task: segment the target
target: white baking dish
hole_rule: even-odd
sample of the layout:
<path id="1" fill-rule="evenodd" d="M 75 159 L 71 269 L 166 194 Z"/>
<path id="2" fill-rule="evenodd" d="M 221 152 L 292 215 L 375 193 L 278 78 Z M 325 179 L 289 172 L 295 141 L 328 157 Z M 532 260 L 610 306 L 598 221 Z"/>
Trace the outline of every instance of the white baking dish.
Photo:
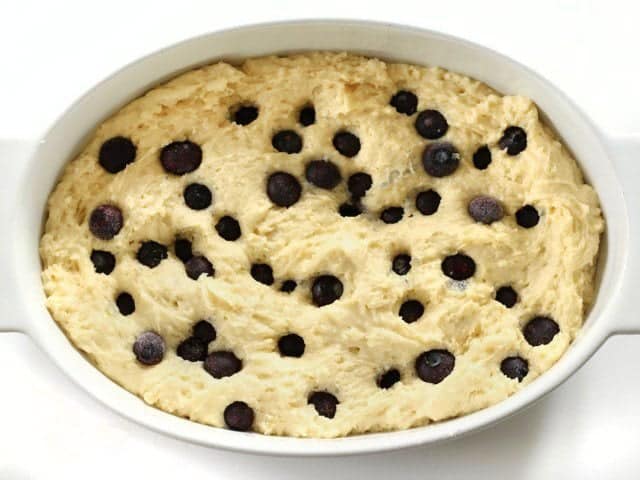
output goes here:
<path id="1" fill-rule="evenodd" d="M 16 153 L 10 142 L 0 142 L 4 173 L 0 220 L 5 229 L 0 251 L 2 274 L 0 282 L 0 331 L 22 331 L 31 337 L 68 376 L 89 393 L 119 413 L 147 427 L 181 439 L 206 445 L 256 453 L 296 455 L 340 455 L 396 449 L 448 439 L 486 427 L 519 411 L 559 385 L 581 366 L 611 334 L 640 331 L 640 321 L 636 315 L 634 290 L 640 277 L 640 187 L 640 139 L 629 138 L 614 140 L 604 138 L 577 107 L 563 93 L 525 67 L 488 49 L 442 34 L 402 26 L 354 21 L 302 21 L 249 26 L 205 35 L 159 51 L 121 69 L 78 100 L 58 120 L 34 148 L 26 163 L 6 157 Z M 578 338 L 556 365 L 521 392 L 495 406 L 461 418 L 406 431 L 362 435 L 338 439 L 301 439 L 235 432 L 194 423 L 151 407 L 101 374 L 71 344 L 45 309 L 38 250 L 47 199 L 65 163 L 79 151 L 96 125 L 125 104 L 158 83 L 193 67 L 220 59 L 237 60 L 246 57 L 306 50 L 327 50 L 348 51 L 395 61 L 439 66 L 477 78 L 504 93 L 530 96 L 576 157 L 589 180 L 599 194 L 607 224 L 600 261 L 598 295 Z"/>

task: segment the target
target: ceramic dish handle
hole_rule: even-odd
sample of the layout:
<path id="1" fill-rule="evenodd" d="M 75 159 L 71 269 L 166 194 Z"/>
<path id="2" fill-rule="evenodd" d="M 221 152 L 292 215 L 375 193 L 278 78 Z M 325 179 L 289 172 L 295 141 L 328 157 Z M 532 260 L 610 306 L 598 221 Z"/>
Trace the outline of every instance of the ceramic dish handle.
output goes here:
<path id="1" fill-rule="evenodd" d="M 614 155 L 616 173 L 621 183 L 629 218 L 629 249 L 628 260 L 625 266 L 621 291 L 616 292 L 618 306 L 612 334 L 618 334 L 635 333 L 640 335 L 640 178 L 640 136 L 630 136 L 609 139 L 610 149 Z"/>
<path id="2" fill-rule="evenodd" d="M 12 255 L 14 239 L 12 233 L 15 220 L 14 216 L 18 210 L 17 199 L 17 190 L 18 180 L 29 156 L 35 148 L 35 143 L 19 140 L 0 140 L 0 275 L 0 332 L 24 332 L 24 320 L 22 312 L 13 295 L 15 283 L 14 279 L 15 271 L 14 259 Z"/>

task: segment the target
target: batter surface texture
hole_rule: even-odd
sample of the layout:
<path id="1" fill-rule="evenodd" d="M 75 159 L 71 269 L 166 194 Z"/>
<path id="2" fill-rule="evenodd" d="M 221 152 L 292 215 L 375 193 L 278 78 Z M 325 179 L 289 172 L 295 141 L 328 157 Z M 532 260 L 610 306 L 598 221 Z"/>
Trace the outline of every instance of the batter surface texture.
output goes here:
<path id="1" fill-rule="evenodd" d="M 595 190 L 585 183 L 574 159 L 539 118 L 535 105 L 528 98 L 500 95 L 482 83 L 442 69 L 393 64 L 343 53 L 310 53 L 296 56 L 249 59 L 239 66 L 219 63 L 185 73 L 134 101 L 100 125 L 84 150 L 69 163 L 51 196 L 41 250 L 48 309 L 75 346 L 106 375 L 157 408 L 210 425 L 280 435 L 328 438 L 366 432 L 405 429 L 470 413 L 502 401 L 536 379 L 562 356 L 580 329 L 593 294 L 593 277 L 603 223 Z"/>

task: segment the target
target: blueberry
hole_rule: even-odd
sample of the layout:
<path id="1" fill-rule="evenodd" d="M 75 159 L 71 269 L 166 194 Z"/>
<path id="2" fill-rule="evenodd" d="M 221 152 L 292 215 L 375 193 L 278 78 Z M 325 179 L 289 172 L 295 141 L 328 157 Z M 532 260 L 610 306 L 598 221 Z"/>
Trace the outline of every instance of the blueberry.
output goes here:
<path id="1" fill-rule="evenodd" d="M 200 320 L 194 325 L 192 330 L 193 336 L 208 344 L 216 339 L 217 333 L 213 325 L 209 322 L 205 320 Z"/>
<path id="2" fill-rule="evenodd" d="M 234 241 L 241 237 L 241 230 L 239 222 L 234 218 L 230 216 L 223 216 L 216 224 L 215 228 L 220 237 L 228 241 Z"/>
<path id="3" fill-rule="evenodd" d="M 305 176 L 307 181 L 320 188 L 331 190 L 339 184 L 342 178 L 340 171 L 334 163 L 324 160 L 315 160 L 308 163 L 305 170 Z"/>
<path id="4" fill-rule="evenodd" d="M 392 263 L 392 269 L 396 274 L 401 275 L 406 275 L 411 269 L 411 256 L 407 254 L 398 254 L 393 258 Z"/>
<path id="5" fill-rule="evenodd" d="M 192 257 L 187 261 L 185 263 L 185 269 L 187 274 L 191 279 L 196 280 L 203 274 L 207 276 L 213 277 L 215 273 L 213 266 L 207 258 L 203 256 L 198 255 Z"/>
<path id="6" fill-rule="evenodd" d="M 202 161 L 202 151 L 200 146 L 188 140 L 184 141 L 175 141 L 163 147 L 160 154 L 160 160 L 163 167 L 166 172 L 176 175 L 183 175 L 197 169 L 200 165 Z"/>
<path id="7" fill-rule="evenodd" d="M 500 368 L 502 373 L 509 378 L 516 379 L 520 382 L 527 376 L 529 370 L 528 365 L 528 361 L 518 356 L 512 356 L 504 359 L 501 363 Z"/>
<path id="8" fill-rule="evenodd" d="M 123 226 L 123 216 L 121 210 L 116 206 L 107 204 L 103 204 L 95 208 L 92 212 L 89 219 L 89 228 L 92 234 L 96 237 L 103 240 L 109 240 L 119 233 Z"/>
<path id="9" fill-rule="evenodd" d="M 480 170 L 485 170 L 490 164 L 492 160 L 491 150 L 485 145 L 480 147 L 479 147 L 473 155 L 473 163 L 475 167 Z"/>
<path id="10" fill-rule="evenodd" d="M 525 150 L 527 146 L 527 134 L 521 127 L 513 126 L 509 126 L 504 130 L 503 135 L 498 142 L 500 149 L 505 150 L 508 155 L 514 156 Z"/>
<path id="11" fill-rule="evenodd" d="M 133 346 L 133 351 L 138 361 L 145 365 L 155 365 L 161 362 L 164 356 L 165 350 L 165 343 L 163 338 L 155 332 L 148 331 L 140 334 L 136 339 Z"/>
<path id="12" fill-rule="evenodd" d="M 235 353 L 228 351 L 216 351 L 208 355 L 205 360 L 203 366 L 206 371 L 215 378 L 218 379 L 233 375 L 242 369 L 242 361 L 236 357 Z"/>
<path id="13" fill-rule="evenodd" d="M 398 113 L 404 114 L 410 116 L 414 114 L 417 110 L 418 99 L 416 95 L 409 91 L 401 90 L 391 97 L 390 105 L 394 107 Z"/>
<path id="14" fill-rule="evenodd" d="M 355 217 L 361 214 L 362 212 L 361 208 L 360 208 L 359 204 L 355 203 L 344 203 L 339 206 L 338 213 L 343 217 Z"/>
<path id="15" fill-rule="evenodd" d="M 458 281 L 466 280 L 474 275 L 476 268 L 474 260 L 465 254 L 458 253 L 447 257 L 442 261 L 441 266 L 443 273 L 447 276 Z"/>
<path id="16" fill-rule="evenodd" d="M 446 134 L 449 126 L 445 117 L 437 110 L 425 110 L 420 112 L 415 121 L 415 128 L 419 135 L 429 140 L 437 139 Z"/>
<path id="17" fill-rule="evenodd" d="M 417 376 L 422 380 L 428 383 L 437 384 L 444 380 L 453 370 L 455 366 L 455 358 L 451 353 L 446 350 L 440 349 L 434 349 L 423 353 L 418 356 L 415 362 L 415 368 Z"/>
<path id="18" fill-rule="evenodd" d="M 416 197 L 415 205 L 418 211 L 424 215 L 431 215 L 435 213 L 438 209 L 441 201 L 441 196 L 434 190 L 431 189 L 426 191 L 420 192 Z"/>
<path id="19" fill-rule="evenodd" d="M 381 374 L 377 377 L 376 382 L 377 386 L 382 389 L 388 389 L 392 387 L 396 383 L 400 381 L 401 377 L 400 372 L 396 369 L 390 369 Z"/>
<path id="20" fill-rule="evenodd" d="M 237 125 L 245 126 L 251 123 L 257 119 L 259 112 L 258 108 L 251 105 L 242 106 L 237 109 L 233 115 L 233 120 Z"/>
<path id="21" fill-rule="evenodd" d="M 433 143 L 427 146 L 423 152 L 422 161 L 424 169 L 430 176 L 437 177 L 444 177 L 453 174 L 458 168 L 460 160 L 460 156 L 457 150 L 451 143 L 444 142 L 442 143 Z"/>
<path id="22" fill-rule="evenodd" d="M 487 225 L 502 219 L 504 215 L 504 211 L 500 202 L 496 199 L 492 197 L 483 195 L 473 198 L 468 205 L 468 214 L 476 221 Z"/>
<path id="23" fill-rule="evenodd" d="M 313 303 L 319 307 L 331 304 L 340 298 L 343 293 L 343 284 L 339 279 L 331 275 L 320 275 L 313 282 L 311 290 Z"/>
<path id="24" fill-rule="evenodd" d="M 136 256 L 138 261 L 142 264 L 150 268 L 154 268 L 160 264 L 162 260 L 168 258 L 168 251 L 166 246 L 154 241 L 146 241 L 141 244 Z"/>
<path id="25" fill-rule="evenodd" d="M 186 262 L 193 257 L 192 248 L 192 244 L 189 240 L 183 239 L 176 239 L 174 245 L 174 250 L 175 254 L 183 263 Z"/>
<path id="26" fill-rule="evenodd" d="M 290 293 L 294 291 L 297 287 L 297 282 L 294 280 L 286 280 L 281 284 L 280 291 L 286 293 Z"/>
<path id="27" fill-rule="evenodd" d="M 422 303 L 417 300 L 412 299 L 404 302 L 401 306 L 399 312 L 399 316 L 407 323 L 412 323 L 416 321 L 421 318 L 424 313 L 424 307 Z"/>
<path id="28" fill-rule="evenodd" d="M 347 183 L 349 191 L 353 199 L 358 199 L 364 196 L 369 189 L 371 188 L 372 184 L 372 176 L 364 172 L 359 172 L 350 176 Z"/>
<path id="29" fill-rule="evenodd" d="M 127 165 L 131 163 L 135 160 L 136 152 L 136 147 L 130 139 L 122 136 L 117 136 L 109 139 L 102 144 L 99 153 L 99 164 L 108 172 L 114 174 L 125 169 Z"/>
<path id="30" fill-rule="evenodd" d="M 531 228 L 537 225 L 539 221 L 539 216 L 538 212 L 535 207 L 529 205 L 525 205 L 519 209 L 516 213 L 516 220 L 519 225 L 524 228 Z"/>
<path id="31" fill-rule="evenodd" d="M 383 222 L 387 224 L 391 224 L 398 223 L 403 217 L 404 213 L 404 209 L 401 207 L 388 207 L 381 212 L 380 217 Z"/>
<path id="32" fill-rule="evenodd" d="M 94 266 L 96 272 L 108 275 L 114 270 L 116 262 L 115 256 L 109 252 L 100 250 L 93 250 L 91 254 L 90 258 Z"/>
<path id="33" fill-rule="evenodd" d="M 331 393 L 323 391 L 317 391 L 311 393 L 308 398 L 308 403 L 314 406 L 317 413 L 321 416 L 331 419 L 335 417 L 337 406 L 339 403 L 338 399 Z"/>
<path id="34" fill-rule="evenodd" d="M 532 346 L 537 346 L 549 344 L 560 330 L 558 324 L 551 318 L 544 316 L 537 316 L 530 320 L 523 329 L 523 334 L 527 342 Z"/>
<path id="35" fill-rule="evenodd" d="M 302 139 L 295 131 L 289 130 L 284 130 L 276 133 L 272 138 L 272 145 L 277 151 L 290 154 L 299 153 L 302 149 Z"/>
<path id="36" fill-rule="evenodd" d="M 255 417 L 254 410 L 244 402 L 240 401 L 235 401 L 226 407 L 223 414 L 225 423 L 229 429 L 236 431 L 247 431 L 251 430 Z"/>
<path id="37" fill-rule="evenodd" d="M 207 344 L 197 337 L 189 337 L 178 345 L 177 350 L 177 355 L 182 358 L 191 362 L 202 361 L 207 357 Z"/>
<path id="38" fill-rule="evenodd" d="M 305 343 L 303 338 L 296 334 L 292 333 L 282 336 L 278 341 L 278 348 L 281 355 L 283 356 L 299 358 L 304 354 L 305 348 Z"/>
<path id="39" fill-rule="evenodd" d="M 273 269 L 267 264 L 261 263 L 263 264 L 253 264 L 250 271 L 251 275 L 256 281 L 265 285 L 272 285 L 274 282 Z"/>
<path id="40" fill-rule="evenodd" d="M 299 123 L 303 126 L 309 126 L 315 123 L 316 115 L 315 110 L 313 106 L 306 106 L 300 110 L 298 120 L 299 118 Z"/>
<path id="41" fill-rule="evenodd" d="M 355 135 L 346 131 L 342 131 L 335 134 L 333 138 L 333 144 L 336 150 L 343 155 L 347 157 L 354 157 L 360 151 L 361 145 L 359 138 Z"/>
<path id="42" fill-rule="evenodd" d="M 300 199 L 302 188 L 297 179 L 291 174 L 284 172 L 275 172 L 268 177 L 267 182 L 267 194 L 270 200 L 276 205 L 283 207 L 289 207 L 296 203 Z"/>
<path id="43" fill-rule="evenodd" d="M 507 308 L 512 308 L 516 304 L 518 300 L 518 296 L 516 291 L 510 286 L 502 286 L 497 290 L 495 298 L 498 302 L 502 304 Z"/>
<path id="44" fill-rule="evenodd" d="M 202 210 L 208 208 L 212 202 L 212 193 L 208 187 L 199 183 L 191 183 L 184 189 L 183 196 L 186 204 L 190 209 L 197 210 Z"/>
<path id="45" fill-rule="evenodd" d="M 135 310 L 135 302 L 133 298 L 130 294 L 126 292 L 121 292 L 116 298 L 116 304 L 118 308 L 120 313 L 125 316 L 132 314 Z"/>

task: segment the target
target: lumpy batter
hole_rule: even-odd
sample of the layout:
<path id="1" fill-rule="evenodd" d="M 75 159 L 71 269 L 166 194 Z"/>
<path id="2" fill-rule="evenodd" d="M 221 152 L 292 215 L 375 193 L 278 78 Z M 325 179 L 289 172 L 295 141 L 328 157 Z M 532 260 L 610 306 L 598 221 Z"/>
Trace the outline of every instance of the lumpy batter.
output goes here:
<path id="1" fill-rule="evenodd" d="M 69 163 L 51 196 L 41 251 L 47 307 L 73 343 L 100 371 L 153 406 L 198 422 L 238 430 L 306 437 L 334 437 L 365 432 L 405 429 L 470 413 L 494 404 L 520 390 L 553 365 L 566 350 L 580 328 L 593 293 L 593 277 L 603 223 L 596 193 L 583 179 L 576 162 L 540 119 L 534 103 L 520 96 L 502 96 L 478 81 L 441 69 L 389 63 L 342 53 L 312 53 L 292 56 L 251 59 L 236 67 L 222 62 L 183 74 L 132 102 L 100 126 L 82 153 Z"/>

